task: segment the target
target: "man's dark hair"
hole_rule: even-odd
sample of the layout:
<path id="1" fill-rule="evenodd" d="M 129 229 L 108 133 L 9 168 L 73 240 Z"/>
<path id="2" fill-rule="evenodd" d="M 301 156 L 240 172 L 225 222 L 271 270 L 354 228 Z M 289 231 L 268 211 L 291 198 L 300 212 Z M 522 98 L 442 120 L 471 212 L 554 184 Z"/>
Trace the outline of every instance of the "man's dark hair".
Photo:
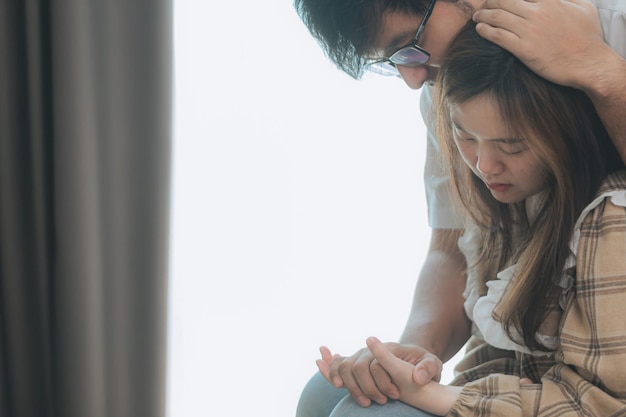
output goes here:
<path id="1" fill-rule="evenodd" d="M 423 15 L 428 5 L 429 0 L 294 0 L 295 9 L 302 20 L 332 62 L 340 69 L 356 79 L 362 76 L 366 62 L 362 56 L 370 50 L 380 29 L 383 12 L 396 12 L 419 15 Z"/>

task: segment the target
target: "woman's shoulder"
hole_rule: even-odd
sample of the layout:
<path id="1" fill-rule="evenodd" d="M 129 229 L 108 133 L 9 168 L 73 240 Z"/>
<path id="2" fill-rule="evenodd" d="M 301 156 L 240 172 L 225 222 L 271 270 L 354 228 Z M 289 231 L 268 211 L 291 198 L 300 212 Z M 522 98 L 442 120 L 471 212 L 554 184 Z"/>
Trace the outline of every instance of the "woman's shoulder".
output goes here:
<path id="1" fill-rule="evenodd" d="M 596 195 L 600 195 L 608 191 L 617 190 L 626 190 L 626 170 L 620 170 L 614 172 L 605 178 L 597 192 Z"/>
<path id="2" fill-rule="evenodd" d="M 626 171 L 619 171 L 608 176 L 600 188 L 595 199 L 587 208 L 581 216 L 574 231 L 574 237 L 575 247 L 573 251 L 577 256 L 577 280 L 595 279 L 599 277 L 608 277 L 625 276 L 626 230 Z"/>
<path id="3" fill-rule="evenodd" d="M 598 189 L 593 199 L 582 212 L 577 222 L 576 229 L 584 223 L 594 222 L 598 220 L 589 219 L 591 213 L 598 215 L 606 210 L 609 210 L 618 212 L 626 210 L 626 170 L 621 170 L 613 173 L 606 177 Z"/>
<path id="4" fill-rule="evenodd" d="M 586 242 L 583 246 L 598 244 L 598 240 L 606 240 L 606 238 L 622 240 L 626 234 L 626 200 L 626 170 L 612 173 L 603 181 L 594 198 L 581 213 L 576 223 L 570 245 L 571 252 L 579 256 L 577 263 L 581 261 L 579 247 L 583 238 Z M 616 250 L 622 246 L 618 245 L 611 249 Z"/>
<path id="5" fill-rule="evenodd" d="M 610 175 L 605 178 L 598 190 L 595 196 L 600 196 L 608 192 L 617 191 L 622 191 L 626 190 L 626 170 L 620 170 L 610 174 Z"/>
<path id="6" fill-rule="evenodd" d="M 613 173 L 606 177 L 599 188 L 593 201 L 589 204 L 584 212 L 595 212 L 596 216 L 596 221 L 604 214 L 611 213 L 611 216 L 622 216 L 623 220 L 613 219 L 612 222 L 626 222 L 626 170 L 621 170 Z"/>

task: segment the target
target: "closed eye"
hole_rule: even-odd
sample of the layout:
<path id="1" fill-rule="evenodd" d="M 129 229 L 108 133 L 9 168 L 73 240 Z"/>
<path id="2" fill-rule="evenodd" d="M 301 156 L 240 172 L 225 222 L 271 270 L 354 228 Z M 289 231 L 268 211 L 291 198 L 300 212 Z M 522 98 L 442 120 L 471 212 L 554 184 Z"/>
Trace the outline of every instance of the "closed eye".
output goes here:
<path id="1" fill-rule="evenodd" d="M 528 146 L 526 141 L 522 139 L 499 139 L 495 141 L 498 143 L 498 149 L 503 153 L 507 155 L 518 155 L 522 153 L 528 149 Z"/>

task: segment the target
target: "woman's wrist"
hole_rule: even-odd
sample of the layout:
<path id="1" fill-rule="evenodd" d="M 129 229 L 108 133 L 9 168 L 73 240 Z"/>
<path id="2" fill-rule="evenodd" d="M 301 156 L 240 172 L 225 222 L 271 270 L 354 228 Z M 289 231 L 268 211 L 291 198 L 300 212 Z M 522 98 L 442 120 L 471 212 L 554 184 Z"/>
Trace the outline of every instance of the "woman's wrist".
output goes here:
<path id="1" fill-rule="evenodd" d="M 444 416 L 448 414 L 454 404 L 458 399 L 464 387 L 451 386 L 445 385 L 432 381 L 425 385 L 420 393 L 418 401 L 411 405 L 413 405 L 422 410 L 439 416 Z"/>

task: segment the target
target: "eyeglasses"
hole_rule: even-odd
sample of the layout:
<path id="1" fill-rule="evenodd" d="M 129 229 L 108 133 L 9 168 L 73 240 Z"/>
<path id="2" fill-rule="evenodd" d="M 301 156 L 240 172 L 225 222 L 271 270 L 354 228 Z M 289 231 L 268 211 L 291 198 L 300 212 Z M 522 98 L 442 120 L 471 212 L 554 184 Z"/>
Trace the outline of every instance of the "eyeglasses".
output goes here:
<path id="1" fill-rule="evenodd" d="M 418 29 L 416 34 L 411 42 L 407 45 L 399 49 L 389 57 L 376 60 L 366 64 L 366 69 L 378 74 L 388 76 L 401 76 L 396 65 L 415 67 L 423 65 L 427 63 L 430 57 L 430 53 L 416 44 L 419 39 L 434 8 L 436 0 L 431 0 Z"/>

